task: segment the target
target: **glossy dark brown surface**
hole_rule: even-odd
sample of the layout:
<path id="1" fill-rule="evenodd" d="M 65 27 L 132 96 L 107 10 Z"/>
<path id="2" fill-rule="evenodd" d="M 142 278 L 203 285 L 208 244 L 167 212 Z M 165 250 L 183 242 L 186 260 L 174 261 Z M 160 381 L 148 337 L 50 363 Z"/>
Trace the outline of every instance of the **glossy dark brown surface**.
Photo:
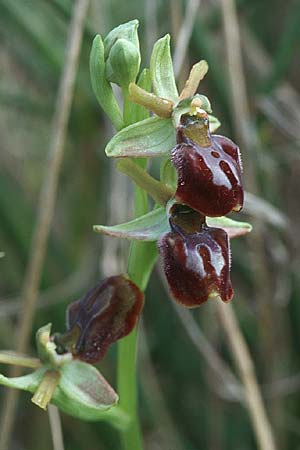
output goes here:
<path id="1" fill-rule="evenodd" d="M 130 333 L 137 321 L 139 315 L 143 307 L 144 299 L 144 295 L 136 285 L 123 275 L 120 275 L 107 278 L 91 290 L 81 299 L 71 304 L 67 311 L 67 320 L 68 330 L 67 334 L 77 336 L 76 343 L 71 350 L 74 355 L 87 362 L 94 363 L 100 360 L 105 353 L 109 345 Z"/>
<path id="2" fill-rule="evenodd" d="M 188 233 L 181 228 L 170 221 L 172 230 L 171 232 L 165 234 L 159 241 L 159 250 L 163 260 L 164 269 L 173 299 L 190 308 L 198 306 L 205 302 L 210 298 L 219 297 L 225 302 L 231 300 L 233 295 L 233 291 L 230 279 L 230 252 L 228 236 L 226 232 L 219 228 L 211 228 L 202 224 L 198 232 Z"/>
<path id="3" fill-rule="evenodd" d="M 206 118 L 183 117 L 177 131 L 177 140 L 178 144 L 172 151 L 171 157 L 178 174 L 178 182 L 175 197 L 178 202 L 183 203 L 198 211 L 204 215 L 214 217 L 225 215 L 232 211 L 239 211 L 243 205 L 243 190 L 241 178 L 242 169 L 239 148 L 228 138 L 217 135 L 210 135 Z"/>

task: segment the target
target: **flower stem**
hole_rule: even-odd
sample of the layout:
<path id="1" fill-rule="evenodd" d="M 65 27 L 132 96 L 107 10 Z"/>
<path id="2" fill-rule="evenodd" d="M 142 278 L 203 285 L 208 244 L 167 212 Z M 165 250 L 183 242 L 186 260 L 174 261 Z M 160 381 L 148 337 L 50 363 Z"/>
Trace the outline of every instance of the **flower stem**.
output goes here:
<path id="1" fill-rule="evenodd" d="M 127 428 L 121 431 L 122 446 L 123 450 L 142 450 L 142 438 L 140 428 L 139 418 L 137 409 L 138 403 L 136 362 L 138 329 L 136 327 L 131 334 L 127 336 L 118 342 L 118 391 L 120 398 L 120 407 L 129 415 L 131 422 Z M 147 285 L 157 254 L 155 243 L 149 242 L 135 242 L 131 243 L 128 261 L 128 273 L 131 279 L 144 291 Z M 139 187 L 135 186 L 134 204 L 136 216 L 147 213 L 148 209 L 147 193 Z M 125 125 L 131 124 L 130 109 L 130 103 L 128 95 L 124 95 L 124 119 Z M 147 161 L 144 159 L 136 159 L 136 166 L 141 169 L 145 169 Z"/>
<path id="2" fill-rule="evenodd" d="M 122 441 L 124 450 L 142 450 L 142 445 L 139 421 L 137 410 L 137 379 L 136 366 L 137 344 L 138 329 L 136 327 L 133 332 L 118 343 L 118 392 L 120 396 L 120 405 L 123 410 L 128 413 L 131 418 L 131 424 L 127 429 L 122 432 Z M 146 287 L 157 255 L 156 247 L 155 243 L 149 242 L 135 242 L 131 244 L 128 265 L 128 273 L 131 279 L 144 291 Z"/>

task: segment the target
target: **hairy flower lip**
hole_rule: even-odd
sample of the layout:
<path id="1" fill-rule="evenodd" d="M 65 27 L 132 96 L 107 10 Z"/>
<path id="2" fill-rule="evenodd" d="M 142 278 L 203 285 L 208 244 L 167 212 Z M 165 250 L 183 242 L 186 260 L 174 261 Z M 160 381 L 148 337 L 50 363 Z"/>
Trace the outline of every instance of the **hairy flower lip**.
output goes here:
<path id="1" fill-rule="evenodd" d="M 177 129 L 177 145 L 171 152 L 171 158 L 178 175 L 177 189 L 175 195 L 176 202 L 183 203 L 198 211 L 205 216 L 214 217 L 225 215 L 232 211 L 239 211 L 243 205 L 242 167 L 239 147 L 229 139 L 220 135 L 210 134 L 207 112 L 200 110 L 195 115 L 183 114 Z"/>
<path id="2" fill-rule="evenodd" d="M 178 182 L 175 197 L 178 202 L 186 204 L 204 215 L 214 217 L 225 215 L 232 211 L 239 211 L 243 205 L 243 189 L 241 179 L 241 170 L 238 160 L 238 151 L 236 146 L 236 157 L 234 157 L 224 151 L 222 144 L 226 144 L 231 145 L 231 141 L 227 140 L 223 136 L 212 135 L 212 145 L 208 147 L 201 147 L 193 143 L 186 143 L 178 144 L 173 150 L 171 156 L 172 161 L 178 173 Z"/>
<path id="3" fill-rule="evenodd" d="M 134 327 L 142 310 L 144 302 L 144 295 L 136 285 L 125 275 L 118 275 L 107 278 L 91 289 L 80 299 L 70 304 L 67 310 L 67 332 L 62 335 L 56 335 L 55 338 L 59 351 L 70 351 L 74 357 L 89 363 L 94 363 L 102 359 L 108 348 L 114 342 L 130 333 Z"/>
<path id="4" fill-rule="evenodd" d="M 171 219 L 170 221 L 171 231 L 162 236 L 158 243 L 159 251 L 162 257 L 165 274 L 168 282 L 172 297 L 179 303 L 189 308 L 197 307 L 206 302 L 209 298 L 220 297 L 222 301 L 227 302 L 231 300 L 233 296 L 233 291 L 229 275 L 230 269 L 230 256 L 229 239 L 227 233 L 223 230 L 219 228 L 208 227 L 206 224 L 201 224 L 199 232 L 187 233 Z"/>

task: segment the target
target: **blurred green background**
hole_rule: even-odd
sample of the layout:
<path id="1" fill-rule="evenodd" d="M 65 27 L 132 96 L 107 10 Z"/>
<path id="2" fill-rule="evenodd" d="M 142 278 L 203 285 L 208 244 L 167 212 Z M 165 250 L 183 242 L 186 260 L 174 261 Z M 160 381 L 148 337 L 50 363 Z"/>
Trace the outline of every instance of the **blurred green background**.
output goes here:
<path id="1" fill-rule="evenodd" d="M 193 28 L 178 81 L 181 88 L 192 64 L 206 58 L 211 69 L 201 85 L 201 92 L 210 98 L 214 113 L 223 124 L 219 132 L 236 140 L 244 154 L 246 189 L 253 192 L 239 218 L 254 223 L 254 233 L 232 243 L 232 278 L 235 291 L 234 306 L 253 358 L 279 449 L 300 449 L 300 263 L 299 258 L 300 236 L 300 77 L 300 4 L 298 0 L 237 0 L 242 52 L 251 119 L 250 136 L 244 149 L 240 140 L 239 121 L 234 119 L 234 106 L 229 87 L 227 53 L 223 27 L 223 13 L 218 0 L 203 0 L 191 20 Z M 132 218 L 131 184 L 113 169 L 114 163 L 106 159 L 103 150 L 113 131 L 97 103 L 90 87 L 88 61 L 92 38 L 97 33 L 105 34 L 119 24 L 138 17 L 140 23 L 139 31 L 144 67 L 148 65 L 152 46 L 156 39 L 170 31 L 175 50 L 187 3 L 180 0 L 91 0 L 84 35 L 55 210 L 31 341 L 34 355 L 34 332 L 41 325 L 52 321 L 54 330 L 63 331 L 66 305 L 80 296 L 102 277 L 126 270 L 127 244 L 93 234 L 92 225 L 98 223 L 117 223 Z M 6 253 L 0 260 L 0 349 L 14 348 L 14 337 L 20 314 L 20 291 L 28 258 L 39 190 L 42 184 L 58 82 L 63 68 L 65 47 L 73 4 L 72 0 L 0 0 L 0 250 Z M 140 410 L 146 450 L 248 450 L 257 448 L 246 408 L 227 390 L 225 378 L 214 373 L 187 333 L 199 326 L 212 345 L 234 370 L 226 339 L 211 302 L 192 312 L 194 322 L 184 325 L 166 291 L 157 268 L 152 276 L 143 317 L 139 356 Z M 53 448 L 47 415 L 31 404 L 29 394 L 21 394 L 11 449 L 46 450 Z M 65 450 L 119 450 L 118 434 L 104 423 L 90 424 L 62 415 Z M 115 387 L 116 349 L 116 345 L 98 366 Z"/>

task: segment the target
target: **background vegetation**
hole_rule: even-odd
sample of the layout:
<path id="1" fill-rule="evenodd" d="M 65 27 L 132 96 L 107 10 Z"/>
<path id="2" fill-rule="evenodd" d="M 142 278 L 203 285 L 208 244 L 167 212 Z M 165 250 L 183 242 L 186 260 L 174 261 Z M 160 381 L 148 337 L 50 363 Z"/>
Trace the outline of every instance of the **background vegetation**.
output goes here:
<path id="1" fill-rule="evenodd" d="M 195 15 L 186 18 L 192 29 L 187 51 L 177 52 L 177 58 L 185 57 L 177 79 L 180 87 L 191 65 L 201 59 L 208 60 L 210 70 L 200 90 L 210 98 L 214 113 L 223 123 L 220 132 L 239 143 L 244 157 L 246 189 L 251 192 L 241 218 L 254 223 L 253 233 L 232 243 L 232 277 L 236 294 L 233 302 L 243 331 L 249 345 L 279 449 L 300 449 L 300 306 L 299 301 L 300 193 L 300 99 L 299 95 L 300 3 L 296 0 L 239 0 L 237 4 L 243 62 L 242 75 L 228 66 L 229 58 L 238 58 L 235 48 L 224 37 L 225 6 L 216 0 L 202 0 Z M 113 131 L 96 102 L 90 86 L 88 60 L 92 38 L 97 33 L 104 35 L 112 28 L 133 18 L 140 19 L 140 39 L 146 66 L 154 41 L 170 31 L 174 50 L 180 43 L 180 32 L 186 10 L 186 2 L 179 0 L 109 0 L 91 0 L 85 28 L 54 217 L 43 272 L 31 343 L 34 353 L 34 330 L 51 321 L 54 330 L 63 331 L 66 304 L 80 296 L 103 276 L 126 270 L 126 244 L 93 234 L 92 225 L 98 223 L 116 223 L 132 218 L 131 186 L 124 177 L 113 170 L 113 163 L 105 158 L 103 150 Z M 0 260 L 0 348 L 13 348 L 15 332 L 20 319 L 20 293 L 28 258 L 38 196 L 43 177 L 57 89 L 64 62 L 64 53 L 73 4 L 72 0 L 2 0 L 0 4 L 0 135 L 0 250 L 6 253 Z M 248 450 L 257 448 L 248 414 L 240 400 L 228 387 L 226 371 L 212 369 L 196 336 L 200 329 L 219 354 L 234 371 L 225 336 L 219 323 L 212 302 L 186 315 L 174 307 L 162 282 L 158 267 L 152 276 L 143 317 L 139 357 L 140 411 L 147 450 Z M 28 394 L 21 394 L 11 449 L 47 450 L 53 448 L 47 416 L 30 403 Z M 65 450 L 115 450 L 119 448 L 118 436 L 112 428 L 102 423 L 90 424 L 62 415 Z M 116 347 L 98 366 L 115 386 Z M 240 75 L 246 79 L 247 98 L 235 98 L 230 87 L 239 94 L 242 81 Z"/>

